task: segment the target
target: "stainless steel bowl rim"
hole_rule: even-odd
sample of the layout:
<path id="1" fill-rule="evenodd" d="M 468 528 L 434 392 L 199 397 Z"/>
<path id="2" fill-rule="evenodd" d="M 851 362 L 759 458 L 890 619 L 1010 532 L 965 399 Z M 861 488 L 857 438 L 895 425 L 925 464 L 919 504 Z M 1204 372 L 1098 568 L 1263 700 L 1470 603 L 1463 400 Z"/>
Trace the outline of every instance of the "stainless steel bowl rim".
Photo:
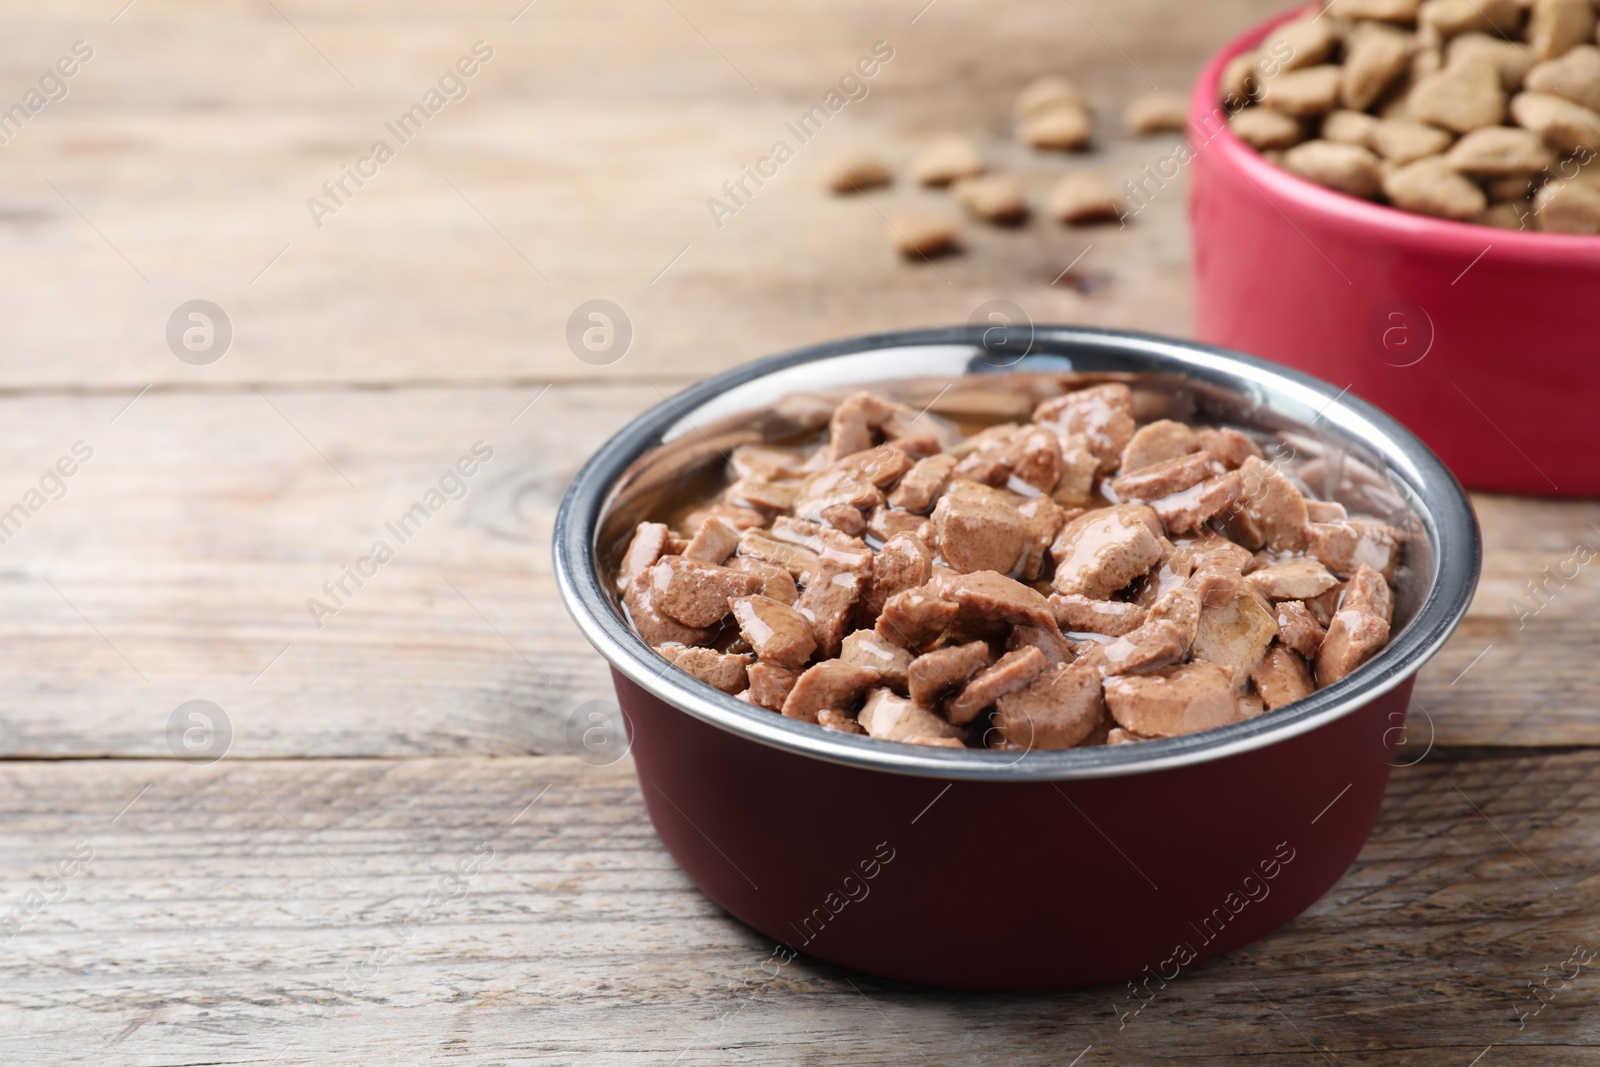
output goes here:
<path id="1" fill-rule="evenodd" d="M 625 470 L 702 406 L 736 387 L 802 364 L 897 348 L 968 346 L 975 357 L 983 352 L 979 328 L 956 327 L 890 332 L 812 346 L 745 364 L 693 386 L 635 418 L 600 448 L 577 473 L 560 506 L 553 531 L 554 569 L 561 598 L 585 637 L 617 671 L 650 694 L 693 717 L 762 744 L 865 770 L 956 780 L 1019 781 L 1066 780 L 1140 774 L 1218 759 L 1272 745 L 1347 715 L 1406 681 L 1446 642 L 1470 604 L 1482 561 L 1477 521 L 1464 490 L 1439 459 L 1394 419 L 1344 390 L 1290 368 L 1213 346 L 1130 331 L 1074 326 L 1033 326 L 1029 350 L 1047 357 L 1123 356 L 1151 370 L 1182 375 L 1269 400 L 1288 396 L 1303 404 L 1320 401 L 1320 416 L 1385 461 L 1388 474 L 1414 495 L 1438 563 L 1434 580 L 1413 619 L 1377 656 L 1348 677 L 1284 709 L 1198 734 L 1126 745 L 1018 753 L 932 748 L 839 733 L 751 706 L 677 671 L 645 644 L 615 609 L 597 571 L 596 532 L 613 488 Z M 1111 369 L 1103 358 L 1094 358 L 1097 370 Z"/>

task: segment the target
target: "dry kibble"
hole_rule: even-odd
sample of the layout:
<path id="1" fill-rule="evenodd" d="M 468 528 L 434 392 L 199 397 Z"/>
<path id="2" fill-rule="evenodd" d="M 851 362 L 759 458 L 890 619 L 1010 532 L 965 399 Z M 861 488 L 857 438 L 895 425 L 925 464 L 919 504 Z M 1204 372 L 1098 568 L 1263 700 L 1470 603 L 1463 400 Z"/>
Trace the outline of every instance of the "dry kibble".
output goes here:
<path id="1" fill-rule="evenodd" d="M 1427 124 L 1406 119 L 1386 119 L 1379 121 L 1372 134 L 1372 149 L 1388 161 L 1398 166 L 1441 153 L 1451 145 L 1452 135 L 1448 132 Z"/>
<path id="2" fill-rule="evenodd" d="M 928 186 L 944 186 L 962 178 L 981 174 L 985 168 L 981 153 L 968 138 L 958 135 L 947 135 L 936 139 L 925 146 L 910 165 L 911 177 L 920 184 Z"/>
<path id="3" fill-rule="evenodd" d="M 1219 90 L 1224 102 L 1229 103 L 1236 100 L 1241 102 L 1249 100 L 1259 88 L 1260 81 L 1259 72 L 1260 54 L 1256 52 L 1247 52 L 1236 56 L 1227 62 L 1220 77 Z"/>
<path id="4" fill-rule="evenodd" d="M 1523 92 L 1512 98 L 1510 108 L 1511 116 L 1520 126 L 1538 132 L 1550 147 L 1562 152 L 1600 151 L 1600 113 L 1557 96 L 1535 92 Z"/>
<path id="5" fill-rule="evenodd" d="M 1260 47 L 1267 54 L 1279 58 L 1283 70 L 1294 70 L 1322 63 L 1339 43 L 1335 20 L 1325 17 L 1317 18 L 1307 17 L 1283 23 L 1270 33 Z"/>
<path id="6" fill-rule="evenodd" d="M 1088 144 L 1092 130 L 1092 119 L 1088 110 L 1080 103 L 1061 102 L 1051 105 L 1025 118 L 1019 129 L 1019 138 L 1034 149 L 1071 150 L 1082 148 Z"/>
<path id="7" fill-rule="evenodd" d="M 1058 104 L 1082 104 L 1081 96 L 1076 86 L 1068 80 L 1057 76 L 1045 76 L 1037 79 L 1024 88 L 1017 98 L 1015 106 L 1018 114 L 1024 116 L 1036 114 Z"/>
<path id="8" fill-rule="evenodd" d="M 958 223 L 946 217 L 928 212 L 913 211 L 896 214 L 889 221 L 889 236 L 901 254 L 909 258 L 935 255 L 953 249 L 959 238 L 960 228 Z"/>
<path id="9" fill-rule="evenodd" d="M 1533 176 L 1526 174 L 1518 174 L 1492 180 L 1487 183 L 1487 192 L 1491 204 L 1516 201 L 1526 201 L 1536 192 L 1537 186 Z"/>
<path id="10" fill-rule="evenodd" d="M 1499 73 L 1503 90 L 1512 91 L 1520 88 L 1533 62 L 1532 58 L 1520 43 L 1483 33 L 1466 33 L 1449 41 L 1445 54 L 1447 61 L 1452 64 L 1475 60 L 1487 61 L 1493 64 Z"/>
<path id="11" fill-rule="evenodd" d="M 1528 72 L 1522 84 L 1527 90 L 1548 94 L 1563 98 L 1595 111 L 1600 111 L 1600 50 L 1592 45 L 1581 45 L 1573 48 L 1561 57 L 1538 64 Z"/>
<path id="12" fill-rule="evenodd" d="M 1462 220 L 1472 219 L 1482 214 L 1488 207 L 1487 198 L 1478 186 L 1458 173 L 1439 156 L 1415 162 L 1391 171 L 1383 180 L 1383 190 L 1393 204 L 1406 210 L 1439 217 Z"/>
<path id="13" fill-rule="evenodd" d="M 1293 147 L 1285 155 L 1285 166 L 1291 171 L 1319 184 L 1356 196 L 1365 198 L 1374 196 L 1380 191 L 1382 178 L 1377 157 L 1369 150 L 1362 146 L 1315 139 Z"/>
<path id="14" fill-rule="evenodd" d="M 1021 219 L 1027 212 L 1026 193 L 1022 183 L 1016 176 L 1005 174 L 990 174 L 959 180 L 953 187 L 952 192 L 959 203 L 975 217 L 992 222 L 1014 222 Z"/>
<path id="15" fill-rule="evenodd" d="M 879 157 L 868 154 L 854 154 L 834 158 L 824 169 L 824 181 L 827 188 L 833 192 L 843 194 L 886 185 L 892 181 L 892 171 Z"/>
<path id="16" fill-rule="evenodd" d="M 1582 182 L 1550 181 L 1534 197 L 1534 212 L 1540 229 L 1549 232 L 1600 235 L 1600 189 Z"/>
<path id="17" fill-rule="evenodd" d="M 1421 24 L 1446 39 L 1467 32 L 1487 32 L 1511 35 L 1520 27 L 1522 11 L 1516 0 L 1424 0 L 1418 17 Z"/>
<path id="18" fill-rule="evenodd" d="M 1482 59 L 1469 59 L 1422 78 L 1412 89 L 1408 98 L 1408 110 L 1412 118 L 1459 133 L 1499 124 L 1505 116 L 1506 104 L 1498 70 L 1492 63 Z"/>
<path id="19" fill-rule="evenodd" d="M 1250 107 L 1235 113 L 1230 119 L 1230 126 L 1235 134 L 1258 150 L 1291 147 L 1303 139 L 1303 128 L 1299 121 L 1271 108 L 1263 107 Z"/>
<path id="20" fill-rule="evenodd" d="M 1362 112 L 1374 103 L 1408 66 L 1412 49 L 1411 35 L 1382 24 L 1369 22 L 1358 25 L 1347 40 L 1342 71 L 1341 98 L 1344 107 Z"/>
<path id="21" fill-rule="evenodd" d="M 1327 6 L 1331 13 L 1347 19 L 1358 20 L 1363 19 L 1393 22 L 1411 23 L 1417 20 L 1421 0 L 1333 0 Z"/>
<path id="22" fill-rule="evenodd" d="M 1457 171 L 1486 176 L 1524 175 L 1542 170 L 1556 162 L 1555 153 L 1545 145 L 1540 135 L 1531 130 L 1512 127 L 1496 126 L 1476 130 L 1466 135 L 1446 153 L 1446 159 Z"/>
<path id="23" fill-rule="evenodd" d="M 1047 202 L 1047 211 L 1052 217 L 1065 224 L 1077 224 L 1120 218 L 1124 208 L 1124 199 L 1102 178 L 1094 173 L 1078 172 L 1066 176 L 1052 189 Z"/>
<path id="24" fill-rule="evenodd" d="M 1286 71 L 1265 82 L 1261 96 L 1262 103 L 1273 109 L 1294 117 L 1307 117 L 1329 113 L 1337 106 L 1341 88 L 1341 67 L 1333 65 L 1321 65 Z"/>
<path id="25" fill-rule="evenodd" d="M 1487 210 L 1473 221 L 1483 225 L 1506 229 L 1521 230 L 1529 227 L 1530 204 L 1525 200 L 1516 200 L 1492 204 Z"/>
<path id="26" fill-rule="evenodd" d="M 1592 38 L 1596 28 L 1596 13 L 1591 0 L 1533 0 L 1526 32 L 1527 39 L 1536 60 L 1549 60 L 1562 55 L 1575 46 Z"/>
<path id="27" fill-rule="evenodd" d="M 1372 137 L 1379 122 L 1378 118 L 1360 111 L 1340 110 L 1332 113 L 1324 119 L 1322 127 L 1322 136 L 1325 140 L 1362 146 L 1368 148 L 1372 148 Z"/>
<path id="28" fill-rule="evenodd" d="M 1417 81 L 1442 69 L 1446 64 L 1446 54 L 1441 47 L 1418 47 L 1412 55 L 1408 68 L 1410 80 L 1413 84 Z"/>
<path id="29" fill-rule="evenodd" d="M 1142 134 L 1162 132 L 1182 132 L 1186 129 L 1188 102 L 1184 95 L 1170 92 L 1155 92 L 1141 95 L 1129 104 L 1124 114 L 1124 125 L 1132 132 Z"/>

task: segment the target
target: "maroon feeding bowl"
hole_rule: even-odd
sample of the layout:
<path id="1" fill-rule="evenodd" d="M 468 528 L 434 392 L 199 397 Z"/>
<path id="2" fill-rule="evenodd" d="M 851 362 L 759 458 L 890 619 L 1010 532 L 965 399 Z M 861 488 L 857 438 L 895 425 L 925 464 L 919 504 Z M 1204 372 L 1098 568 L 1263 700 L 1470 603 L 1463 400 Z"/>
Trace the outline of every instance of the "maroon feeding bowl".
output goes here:
<path id="1" fill-rule="evenodd" d="M 1309 906 L 1345 872 L 1375 825 L 1416 672 L 1450 635 L 1468 606 L 1479 572 L 1480 544 L 1474 515 L 1459 485 L 1435 456 L 1388 415 L 1309 376 L 1216 348 L 1119 331 L 1039 326 L 1026 347 L 999 358 L 975 329 L 955 328 L 880 335 L 810 348 L 740 367 L 694 387 L 640 416 L 602 447 L 577 475 L 562 504 L 554 534 L 554 563 L 563 600 L 586 637 L 610 663 L 644 799 L 658 834 L 687 875 L 727 912 L 796 951 L 882 976 L 938 986 L 978 990 L 1048 990 L 1135 979 L 1153 983 L 1275 930 Z M 865 384 L 911 404 L 959 394 L 999 366 L 1015 371 L 1074 372 L 1117 378 L 1199 419 L 1253 426 L 1293 448 L 1300 476 L 1313 492 L 1386 517 L 1412 533 L 1397 580 L 1395 634 L 1387 647 L 1352 675 L 1282 710 L 1200 734 L 1137 744 L 1025 753 L 928 748 L 832 732 L 738 701 L 670 667 L 628 628 L 609 579 L 612 560 L 638 520 L 672 510 L 723 472 L 723 456 L 739 443 L 762 439 L 773 402 L 801 391 L 838 395 Z"/>
<path id="2" fill-rule="evenodd" d="M 1346 195 L 1305 180 L 1270 162 L 1231 132 L 1216 89 L 1226 61 L 1259 43 L 1274 26 L 1315 8 L 1298 9 L 1257 27 L 1228 45 L 1207 64 L 1193 92 L 1189 130 L 1196 337 L 1310 371 L 1389 411 L 1420 436 L 1471 488 L 1564 497 L 1600 495 L 1600 429 L 1588 406 L 1600 388 L 1600 237 L 1503 229 L 1422 216 Z"/>

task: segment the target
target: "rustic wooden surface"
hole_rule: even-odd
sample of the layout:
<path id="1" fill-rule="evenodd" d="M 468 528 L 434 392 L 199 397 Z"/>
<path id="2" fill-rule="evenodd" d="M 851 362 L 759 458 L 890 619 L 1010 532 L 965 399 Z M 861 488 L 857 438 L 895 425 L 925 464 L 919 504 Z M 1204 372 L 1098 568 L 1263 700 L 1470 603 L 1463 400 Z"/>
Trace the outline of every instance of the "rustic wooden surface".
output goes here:
<path id="1" fill-rule="evenodd" d="M 903 161 L 929 133 L 960 129 L 1039 190 L 1071 166 L 1126 178 L 1170 151 L 1171 139 L 1130 140 L 1114 130 L 1118 102 L 1145 88 L 1184 89 L 1209 49 L 1280 6 L 1271 0 L 745 4 L 677 0 L 387 5 L 266 2 L 228 6 L 117 0 L 107 4 L 9 5 L 0 39 L 0 101 L 17 100 L 76 39 L 96 49 L 69 87 L 0 150 L 0 256 L 6 344 L 0 347 L 0 511 L 80 440 L 95 454 L 0 552 L 0 917 L 24 915 L 0 955 L 0 1063 L 723 1062 L 1541 1064 L 1600 1062 L 1594 975 L 1554 980 L 1576 945 L 1600 946 L 1596 856 L 1600 726 L 1591 671 L 1600 589 L 1587 566 L 1521 620 L 1511 602 L 1582 543 L 1600 549 L 1600 504 L 1477 496 L 1487 547 L 1484 583 L 1460 632 L 1420 677 L 1412 751 L 1428 758 L 1396 773 L 1377 834 L 1345 881 L 1286 930 L 1187 977 L 1121 1029 L 1104 990 L 1057 997 L 967 997 L 892 986 L 801 959 L 773 980 L 759 970 L 772 947 L 701 899 L 653 838 L 627 761 L 596 769 L 569 758 L 564 724 L 579 703 L 608 695 L 606 675 L 554 600 L 547 539 L 558 497 L 585 455 L 626 420 L 698 376 L 774 350 L 853 333 L 964 320 L 985 299 L 1013 299 L 1034 317 L 1186 333 L 1189 295 L 1181 178 L 1127 228 L 968 230 L 964 255 L 908 267 L 889 252 L 878 212 L 945 201 L 901 186 L 862 201 L 819 196 L 813 174 L 828 153 L 867 144 Z M 719 231 L 703 204 L 879 39 L 897 49 L 865 100 L 853 103 Z M 454 102 L 319 231 L 304 203 L 480 38 L 496 52 Z M 1007 140 L 1009 98 L 1033 74 L 1069 70 L 1085 83 L 1106 132 L 1098 153 L 1073 161 L 1025 155 Z M 318 628 L 305 606 L 477 441 L 495 456 L 337 615 Z M 487 840 L 497 858 L 370 980 L 343 978 L 458 860 Z M 563 338 L 571 309 L 596 296 L 620 303 L 636 328 L 627 357 L 601 368 L 577 360 Z M 173 307 L 197 296 L 223 305 L 236 331 L 229 354 L 207 367 L 175 360 L 163 337 Z M 234 731 L 227 759 L 207 767 L 173 760 L 168 717 L 192 698 L 219 704 Z M 33 911 L 27 894 L 83 841 L 94 854 L 59 900 Z"/>

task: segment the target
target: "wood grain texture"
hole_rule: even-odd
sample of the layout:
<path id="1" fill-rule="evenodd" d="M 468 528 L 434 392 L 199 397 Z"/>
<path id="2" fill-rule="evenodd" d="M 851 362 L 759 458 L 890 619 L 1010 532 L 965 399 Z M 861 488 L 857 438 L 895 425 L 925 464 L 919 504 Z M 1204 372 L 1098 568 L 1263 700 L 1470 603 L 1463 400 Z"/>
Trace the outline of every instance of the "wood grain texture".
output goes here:
<path id="1" fill-rule="evenodd" d="M 963 996 L 883 983 L 804 959 L 762 970 L 775 946 L 712 907 L 684 878 L 653 836 L 628 762 L 593 769 L 570 759 L 224 762 L 207 767 L 120 760 L 88 774 L 80 763 L 0 766 L 0 901 L 16 903 L 75 848 L 93 851 L 55 900 L 18 922 L 0 964 L 0 1057 L 9 1062 L 169 1065 L 196 1063 L 616 1063 L 1068 1063 L 1092 1044 L 1081 1064 L 1257 1062 L 1464 1066 L 1493 1042 L 1483 1065 L 1592 1063 L 1600 1042 L 1600 975 L 1568 966 L 1537 1014 L 1526 985 L 1558 971 L 1577 945 L 1600 946 L 1594 854 L 1600 843 L 1599 754 L 1588 752 L 1494 760 L 1431 760 L 1396 774 L 1373 841 L 1339 885 L 1296 922 L 1256 944 L 1180 977 L 1137 1012 L 1126 989 L 1045 996 Z M 460 900 L 430 908 L 426 896 L 486 844 L 493 851 Z"/>

